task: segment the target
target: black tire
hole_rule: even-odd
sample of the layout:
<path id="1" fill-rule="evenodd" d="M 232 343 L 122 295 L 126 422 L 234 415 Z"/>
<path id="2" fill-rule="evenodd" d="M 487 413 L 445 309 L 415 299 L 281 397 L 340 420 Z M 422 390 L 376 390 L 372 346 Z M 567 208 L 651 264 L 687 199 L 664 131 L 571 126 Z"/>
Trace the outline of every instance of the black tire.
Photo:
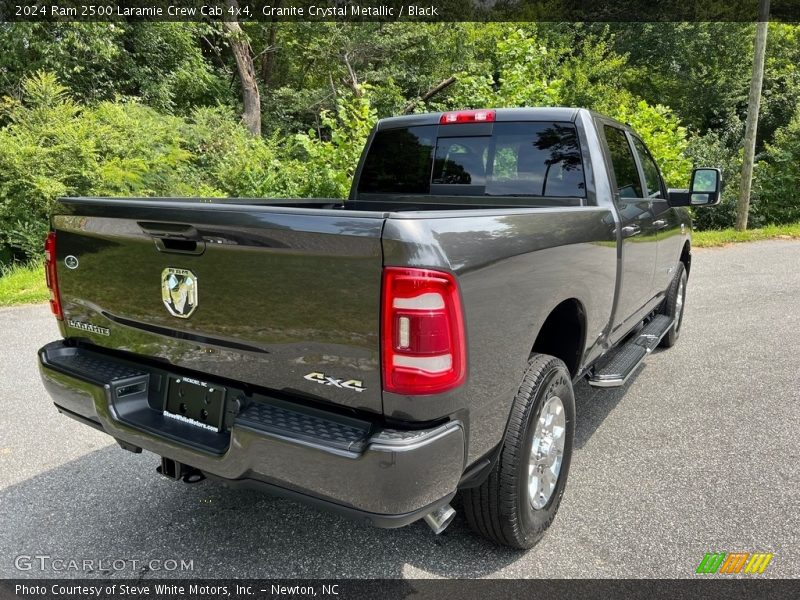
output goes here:
<path id="1" fill-rule="evenodd" d="M 687 275 L 683 263 L 679 261 L 677 270 L 669 287 L 664 301 L 662 304 L 659 312 L 669 317 L 673 320 L 673 324 L 660 342 L 660 347 L 669 348 L 675 345 L 679 337 L 685 308 L 685 297 L 686 293 Z"/>
<path id="2" fill-rule="evenodd" d="M 575 405 L 570 373 L 562 361 L 549 355 L 534 354 L 530 357 L 527 369 L 514 401 L 499 458 L 485 481 L 478 487 L 464 490 L 462 498 L 465 515 L 470 527 L 484 537 L 498 544 L 519 549 L 528 549 L 538 542 L 553 521 L 561 501 L 570 465 L 574 437 Z M 543 406 L 554 395 L 561 399 L 565 421 L 565 441 L 560 471 L 549 499 L 542 508 L 534 509 L 528 491 L 528 468 L 535 428 Z"/>

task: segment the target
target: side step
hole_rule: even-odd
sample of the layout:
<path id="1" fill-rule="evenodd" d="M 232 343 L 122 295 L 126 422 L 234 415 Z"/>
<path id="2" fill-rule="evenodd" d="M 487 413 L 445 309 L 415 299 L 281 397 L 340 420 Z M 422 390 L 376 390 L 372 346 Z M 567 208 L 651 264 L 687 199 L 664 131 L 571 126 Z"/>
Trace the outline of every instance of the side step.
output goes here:
<path id="1" fill-rule="evenodd" d="M 644 359 L 651 351 L 657 347 L 663 337 L 673 325 L 673 321 L 666 315 L 657 315 L 626 343 L 610 351 L 598 366 L 594 369 L 594 373 L 589 378 L 589 384 L 596 387 L 618 387 L 623 385 L 642 363 Z"/>

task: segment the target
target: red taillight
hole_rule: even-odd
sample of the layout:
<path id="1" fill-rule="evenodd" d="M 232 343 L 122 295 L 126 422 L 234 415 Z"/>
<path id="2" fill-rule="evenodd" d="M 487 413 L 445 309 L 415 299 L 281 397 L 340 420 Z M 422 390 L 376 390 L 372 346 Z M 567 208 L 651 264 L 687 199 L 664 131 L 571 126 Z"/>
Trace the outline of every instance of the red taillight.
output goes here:
<path id="1" fill-rule="evenodd" d="M 456 111 L 443 113 L 440 118 L 440 124 L 474 123 L 489 122 L 495 122 L 496 110 L 466 110 L 464 111 Z"/>
<path id="2" fill-rule="evenodd" d="M 450 273 L 423 269 L 386 267 L 383 274 L 382 320 L 382 356 L 383 386 L 385 391 L 399 394 L 412 395 L 441 393 L 461 385 L 466 376 L 466 348 L 462 309 L 457 282 Z"/>
<path id="3" fill-rule="evenodd" d="M 56 234 L 51 231 L 48 235 L 45 242 L 45 271 L 47 286 L 50 292 L 50 305 L 52 313 L 60 320 L 63 320 L 63 315 L 60 298 L 57 275 Z"/>

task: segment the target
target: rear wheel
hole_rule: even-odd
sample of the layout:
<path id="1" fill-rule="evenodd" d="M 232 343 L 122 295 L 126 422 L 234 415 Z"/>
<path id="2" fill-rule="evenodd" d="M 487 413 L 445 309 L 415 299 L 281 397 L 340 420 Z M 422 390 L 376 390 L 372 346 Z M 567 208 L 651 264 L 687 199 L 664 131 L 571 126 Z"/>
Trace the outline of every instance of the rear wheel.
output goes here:
<path id="1" fill-rule="evenodd" d="M 485 537 L 499 544 L 522 549 L 530 548 L 540 540 L 552 522 L 558 509 L 567 479 L 573 444 L 575 416 L 574 396 L 569 371 L 561 360 L 548 355 L 534 354 L 530 358 L 526 372 L 513 404 L 504 441 L 497 462 L 484 483 L 477 487 L 465 490 L 463 496 L 463 504 L 466 517 L 471 528 Z"/>
<path id="2" fill-rule="evenodd" d="M 660 309 L 661 314 L 666 315 L 672 319 L 673 324 L 660 342 L 660 346 L 667 348 L 671 347 L 677 342 L 680 332 L 684 310 L 687 278 L 687 274 L 683 263 L 679 262 L 675 275 L 667 291 L 666 297 Z"/>

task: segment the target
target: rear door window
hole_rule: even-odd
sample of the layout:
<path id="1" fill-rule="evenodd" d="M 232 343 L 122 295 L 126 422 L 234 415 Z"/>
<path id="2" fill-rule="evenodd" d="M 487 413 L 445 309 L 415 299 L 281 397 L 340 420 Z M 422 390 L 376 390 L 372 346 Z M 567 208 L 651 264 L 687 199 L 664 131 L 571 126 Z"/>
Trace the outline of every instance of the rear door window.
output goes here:
<path id="1" fill-rule="evenodd" d="M 635 159 L 625 134 L 622 130 L 612 126 L 604 125 L 604 131 L 611 159 L 620 198 L 643 198 L 642 187 Z"/>
<path id="2" fill-rule="evenodd" d="M 643 142 L 635 136 L 632 136 L 633 143 L 641 162 L 645 177 L 645 182 L 647 189 L 647 195 L 651 198 L 662 198 L 662 182 L 659 170 L 654 160 Z"/>

